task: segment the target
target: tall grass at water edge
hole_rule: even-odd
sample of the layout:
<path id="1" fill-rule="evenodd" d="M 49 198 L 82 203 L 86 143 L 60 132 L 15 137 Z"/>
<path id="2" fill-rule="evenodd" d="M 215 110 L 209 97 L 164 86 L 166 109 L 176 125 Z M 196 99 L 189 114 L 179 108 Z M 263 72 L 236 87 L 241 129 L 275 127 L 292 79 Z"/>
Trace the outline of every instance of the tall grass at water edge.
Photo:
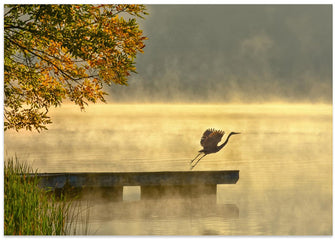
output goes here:
<path id="1" fill-rule="evenodd" d="M 77 224 L 82 216 L 82 210 L 78 202 L 70 201 L 63 196 L 59 199 L 56 199 L 54 194 L 49 194 L 45 189 L 41 189 L 38 185 L 39 181 L 36 175 L 37 172 L 32 169 L 28 164 L 19 162 L 17 158 L 12 157 L 5 160 L 4 167 L 4 235 L 63 235 L 78 234 L 78 228 Z M 88 228 L 87 223 L 83 232 L 87 234 Z"/>

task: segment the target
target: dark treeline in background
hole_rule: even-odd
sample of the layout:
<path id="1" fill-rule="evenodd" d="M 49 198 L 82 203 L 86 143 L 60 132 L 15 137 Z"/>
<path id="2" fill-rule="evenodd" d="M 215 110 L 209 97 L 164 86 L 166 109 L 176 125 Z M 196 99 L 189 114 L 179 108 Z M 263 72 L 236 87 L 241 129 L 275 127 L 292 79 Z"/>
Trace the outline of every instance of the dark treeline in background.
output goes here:
<path id="1" fill-rule="evenodd" d="M 138 74 L 133 75 L 130 79 L 128 87 L 115 85 L 108 89 L 111 102 L 178 102 L 193 103 L 264 102 L 273 101 L 296 102 L 317 102 L 330 103 L 332 99 L 332 5 L 148 5 L 149 15 L 141 23 L 145 35 L 150 38 L 146 42 L 145 53 L 139 55 L 136 61 Z"/>

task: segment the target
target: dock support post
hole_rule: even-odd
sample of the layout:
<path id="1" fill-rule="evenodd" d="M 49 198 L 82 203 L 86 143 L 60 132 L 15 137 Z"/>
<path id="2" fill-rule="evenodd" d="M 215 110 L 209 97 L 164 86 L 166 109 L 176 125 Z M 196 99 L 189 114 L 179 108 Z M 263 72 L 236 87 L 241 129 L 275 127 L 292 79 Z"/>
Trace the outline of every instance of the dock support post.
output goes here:
<path id="1" fill-rule="evenodd" d="M 207 184 L 205 185 L 177 185 L 149 186 L 141 186 L 141 199 L 148 199 L 173 196 L 174 197 L 178 196 L 183 197 L 199 198 L 200 197 L 205 195 L 207 197 L 214 197 L 216 202 L 216 197 L 217 185 L 215 184 Z"/>
<path id="2" fill-rule="evenodd" d="M 107 199 L 111 201 L 123 201 L 123 186 L 116 186 L 112 187 L 100 187 L 99 189 L 101 192 L 101 196 L 105 199 Z"/>

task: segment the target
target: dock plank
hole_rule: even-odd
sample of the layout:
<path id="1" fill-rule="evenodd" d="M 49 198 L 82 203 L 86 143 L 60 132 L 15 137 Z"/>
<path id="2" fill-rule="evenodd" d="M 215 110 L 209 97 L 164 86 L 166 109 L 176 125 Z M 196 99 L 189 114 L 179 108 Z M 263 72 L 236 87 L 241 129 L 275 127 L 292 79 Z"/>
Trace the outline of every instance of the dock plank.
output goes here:
<path id="1" fill-rule="evenodd" d="M 38 173 L 37 175 L 41 180 L 41 184 L 43 187 L 56 188 L 62 188 L 66 185 L 73 187 L 107 187 L 130 186 L 158 186 L 181 185 L 198 185 L 227 184 L 235 184 L 239 178 L 239 170 L 226 170 L 224 171 L 170 171 L 158 172 L 88 172 L 54 173 Z"/>

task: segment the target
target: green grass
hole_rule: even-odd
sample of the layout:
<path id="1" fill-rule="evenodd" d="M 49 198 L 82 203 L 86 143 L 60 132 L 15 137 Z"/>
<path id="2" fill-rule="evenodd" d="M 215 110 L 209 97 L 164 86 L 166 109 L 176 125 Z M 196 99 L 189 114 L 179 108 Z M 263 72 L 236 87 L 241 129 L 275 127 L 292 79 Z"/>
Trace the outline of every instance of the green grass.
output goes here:
<path id="1" fill-rule="evenodd" d="M 72 201 L 66 200 L 64 196 L 59 199 L 55 198 L 54 194 L 49 193 L 45 190 L 38 187 L 38 178 L 34 175 L 37 172 L 25 163 L 21 163 L 15 158 L 8 158 L 4 164 L 4 231 L 5 235 L 68 235 L 77 233 L 76 224 L 80 215 L 80 206 Z M 33 174 L 32 177 L 28 177 L 29 174 Z M 87 229 L 87 221 L 86 223 L 86 231 Z"/>

